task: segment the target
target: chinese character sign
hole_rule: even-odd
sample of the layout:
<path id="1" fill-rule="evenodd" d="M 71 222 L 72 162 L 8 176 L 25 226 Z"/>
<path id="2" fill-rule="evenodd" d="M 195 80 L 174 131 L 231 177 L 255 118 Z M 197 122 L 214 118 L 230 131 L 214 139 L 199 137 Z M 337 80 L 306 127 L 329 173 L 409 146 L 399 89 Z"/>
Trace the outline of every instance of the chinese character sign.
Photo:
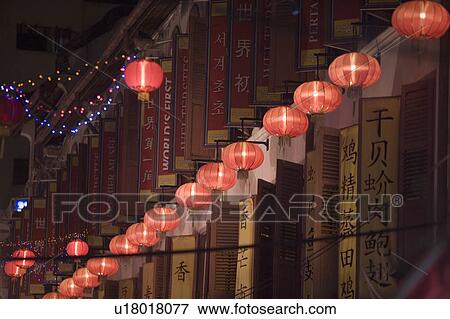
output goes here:
<path id="1" fill-rule="evenodd" d="M 131 299 L 135 298 L 135 283 L 134 279 L 127 279 L 123 280 L 119 280 L 119 299 Z"/>
<path id="2" fill-rule="evenodd" d="M 358 192 L 357 178 L 358 166 L 358 126 L 353 126 L 342 130 L 340 134 L 340 191 L 342 202 L 340 205 L 340 235 L 344 237 L 339 244 L 338 269 L 339 273 L 338 294 L 339 298 L 345 298 L 352 299 L 356 298 L 356 283 L 357 273 L 356 262 L 357 242 L 356 237 L 357 213 L 356 196 Z"/>
<path id="3" fill-rule="evenodd" d="M 282 102 L 282 95 L 278 93 L 269 93 L 271 66 L 271 56 L 272 26 L 276 19 L 273 17 L 273 8 L 278 2 L 274 0 L 267 0 L 263 1 L 256 1 L 257 11 L 257 18 L 255 25 L 254 39 L 256 48 L 255 55 L 254 79 L 255 83 L 254 94 L 254 103 L 268 105 L 277 104 Z"/>
<path id="4" fill-rule="evenodd" d="M 254 291 L 253 275 L 254 255 L 254 249 L 244 247 L 254 245 L 255 241 L 254 210 L 254 203 L 252 198 L 239 202 L 240 211 L 239 234 L 239 247 L 243 247 L 238 250 L 237 254 L 236 283 L 235 293 L 237 299 L 248 299 L 252 298 Z"/>
<path id="5" fill-rule="evenodd" d="M 252 66 L 254 45 L 252 32 L 254 23 L 255 1 L 251 0 L 232 0 L 232 14 L 230 18 L 231 23 L 230 56 L 231 65 L 229 69 L 229 81 L 230 85 L 229 90 L 229 100 L 227 116 L 229 124 L 234 124 L 239 125 L 241 117 L 254 117 L 254 107 L 250 106 L 251 96 L 250 90 L 252 86 L 253 77 Z"/>
<path id="6" fill-rule="evenodd" d="M 154 279 L 155 273 L 155 265 L 152 261 L 151 263 L 145 263 L 142 267 L 142 291 L 141 298 L 144 299 L 155 299 L 155 277 Z"/>
<path id="7" fill-rule="evenodd" d="M 176 185 L 176 176 L 173 170 L 174 142 L 174 115 L 173 110 L 174 92 L 172 62 L 172 58 L 167 58 L 165 59 L 161 59 L 161 64 L 164 76 L 163 83 L 159 89 L 160 103 L 158 110 L 159 136 L 157 154 L 158 158 L 156 167 L 157 169 L 157 189 L 162 185 Z"/>
<path id="8" fill-rule="evenodd" d="M 400 98 L 394 97 L 386 98 L 370 98 L 361 100 L 360 111 L 360 165 L 359 190 L 361 194 L 368 194 L 367 203 L 361 205 L 360 214 L 361 232 L 371 234 L 359 237 L 359 267 L 361 271 L 359 283 L 359 297 L 368 298 L 374 294 L 386 298 L 393 297 L 397 284 L 395 277 L 397 261 L 395 254 L 397 246 L 397 238 L 394 232 L 381 232 L 384 230 L 397 227 L 397 210 L 391 204 L 391 196 L 397 194 L 398 163 Z"/>
<path id="9" fill-rule="evenodd" d="M 118 150 L 119 146 L 117 121 L 114 119 L 102 119 L 101 126 L 101 137 L 102 135 L 101 144 L 101 193 L 113 194 L 116 193 L 117 188 L 118 170 Z M 105 205 L 102 205 L 103 209 L 105 209 Z M 104 213 L 103 211 L 99 213 Z"/>
<path id="10" fill-rule="evenodd" d="M 172 255 L 170 276 L 171 274 L 171 299 L 190 299 L 194 297 L 195 260 L 195 253 L 176 253 Z M 196 250 L 196 241 L 194 236 L 180 236 L 171 238 L 172 244 L 172 251 L 177 251 Z"/>
<path id="11" fill-rule="evenodd" d="M 300 51 L 298 65 L 300 69 L 310 69 L 316 67 L 316 58 L 315 54 L 320 54 L 325 53 L 325 49 L 323 45 L 326 35 L 327 29 L 326 22 L 326 5 L 327 1 L 323 0 L 301 0 L 301 13 L 299 16 L 300 21 L 299 34 L 299 47 Z M 325 65 L 325 58 L 321 57 L 319 62 L 321 67 Z"/>
<path id="12" fill-rule="evenodd" d="M 151 193 L 154 189 L 155 185 L 155 181 L 154 177 L 156 149 L 158 127 L 157 118 L 158 111 L 157 110 L 157 104 L 154 104 L 157 97 L 156 95 L 152 95 L 152 99 L 150 101 L 142 103 L 141 112 L 141 116 L 140 127 L 141 131 L 140 142 L 141 146 L 140 151 L 140 160 L 139 177 L 140 193 Z"/>
<path id="13" fill-rule="evenodd" d="M 315 249 L 315 245 L 313 241 L 315 237 L 315 223 L 313 219 L 314 215 L 314 204 L 311 207 L 307 208 L 307 212 L 304 225 L 305 223 L 304 237 L 307 241 L 304 246 L 304 252 L 305 256 L 303 264 L 303 298 L 309 299 L 314 297 L 314 266 L 313 258 Z M 318 182 L 318 175 L 317 158 L 317 151 L 307 152 L 306 159 L 306 194 L 314 194 L 317 192 Z"/>
<path id="14" fill-rule="evenodd" d="M 88 167 L 88 194 L 95 194 L 100 192 L 100 148 L 99 150 L 100 141 L 98 136 L 92 136 L 88 138 L 88 152 L 89 156 Z M 94 223 L 90 223 L 89 234 L 94 235 L 98 234 L 98 226 Z M 91 205 L 90 210 L 94 213 L 98 213 L 99 211 L 98 205 Z"/>
<path id="15" fill-rule="evenodd" d="M 186 129 L 189 82 L 189 35 L 177 35 L 176 39 L 175 66 L 175 122 L 175 159 L 174 168 L 178 171 L 192 171 L 194 168 L 194 162 L 185 159 Z"/>
<path id="16" fill-rule="evenodd" d="M 228 22 L 228 1 L 212 1 L 210 9 L 209 26 L 209 48 L 207 84 L 207 97 L 206 132 L 205 136 L 207 145 L 214 145 L 216 139 L 228 139 L 228 130 L 225 126 L 226 121 L 225 117 L 226 107 L 228 99 L 227 77 L 228 73 L 228 58 L 227 51 L 229 39 L 227 20 Z"/>

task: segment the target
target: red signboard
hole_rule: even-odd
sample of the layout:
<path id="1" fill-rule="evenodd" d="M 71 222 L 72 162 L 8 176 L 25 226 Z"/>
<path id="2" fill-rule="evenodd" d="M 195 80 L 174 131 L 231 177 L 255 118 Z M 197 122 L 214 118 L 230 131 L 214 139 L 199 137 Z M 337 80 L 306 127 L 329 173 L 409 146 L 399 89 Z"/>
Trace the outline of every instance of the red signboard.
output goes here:
<path id="1" fill-rule="evenodd" d="M 88 140 L 88 189 L 88 194 L 95 194 L 100 193 L 100 178 L 101 174 L 100 167 L 100 138 L 97 136 L 91 136 Z M 87 232 L 91 235 L 98 235 L 98 224 L 94 223 L 90 223 L 90 225 Z M 90 211 L 94 214 L 99 214 L 99 205 L 93 205 L 89 207 Z"/>
<path id="2" fill-rule="evenodd" d="M 177 171 L 192 171 L 194 168 L 194 162 L 185 159 L 186 133 L 186 128 L 189 87 L 189 35 L 177 35 L 175 47 L 175 117 L 176 115 L 175 124 L 175 156 L 174 169 Z"/>
<path id="3" fill-rule="evenodd" d="M 158 137 L 157 160 L 157 177 L 156 184 L 157 188 L 168 185 L 176 186 L 176 175 L 173 170 L 174 142 L 174 112 L 173 114 L 174 96 L 173 73 L 172 66 L 172 58 L 165 58 L 160 60 L 164 75 L 163 83 L 159 90 L 160 102 L 158 110 L 159 135 Z"/>
<path id="4" fill-rule="evenodd" d="M 33 244 L 32 249 L 34 253 L 38 256 L 44 256 L 46 252 L 45 248 L 47 243 L 46 233 L 47 229 L 47 202 L 45 198 L 32 198 L 31 223 L 30 222 L 31 236 L 31 241 Z M 41 267 L 38 262 L 34 267 L 35 267 L 34 271 L 30 272 L 30 284 L 39 284 L 44 282 L 45 267 Z"/>
<path id="5" fill-rule="evenodd" d="M 209 20 L 209 46 L 207 88 L 206 128 L 205 141 L 205 145 L 215 145 L 215 140 L 222 139 L 228 139 L 229 135 L 229 131 L 225 126 L 226 121 L 225 114 L 228 96 L 227 95 L 228 90 L 227 86 L 228 64 L 228 57 L 227 53 L 228 43 L 228 1 L 212 1 L 210 5 Z"/>
<path id="6" fill-rule="evenodd" d="M 354 29 L 353 23 L 359 23 L 361 16 L 360 10 L 364 0 L 349 0 L 345 1 L 333 0 L 332 3 L 332 38 L 336 39 L 353 38 L 354 36 L 354 32 L 358 30 L 359 28 Z"/>
<path id="7" fill-rule="evenodd" d="M 53 213 L 55 220 L 60 221 L 64 221 L 56 223 L 56 234 L 57 238 L 61 238 L 68 233 L 67 224 L 68 224 L 67 220 L 67 216 L 62 216 L 62 211 L 58 209 L 53 208 Z M 57 171 L 57 192 L 61 194 L 68 194 L 68 178 L 67 169 L 64 168 Z M 65 248 L 65 243 L 60 240 L 56 240 L 56 251 L 59 255 Z"/>
<path id="8" fill-rule="evenodd" d="M 282 103 L 282 94 L 269 92 L 271 68 L 271 43 L 273 19 L 273 8 L 277 1 L 273 0 L 267 0 L 263 1 L 257 1 L 257 17 L 254 30 L 254 38 L 256 50 L 254 50 L 254 82 L 253 103 L 259 105 L 276 105 Z"/>
<path id="9" fill-rule="evenodd" d="M 117 189 L 118 161 L 119 156 L 118 151 L 119 144 L 118 139 L 118 127 L 116 119 L 103 119 L 101 125 L 101 180 L 100 185 L 101 193 L 110 194 L 115 194 Z M 107 213 L 103 211 L 107 207 L 104 205 L 99 205 L 100 214 Z"/>
<path id="10" fill-rule="evenodd" d="M 144 102 L 141 108 L 140 133 L 141 131 L 140 142 L 141 145 L 140 150 L 139 189 L 140 193 L 151 193 L 154 189 L 156 184 L 154 171 L 156 162 L 155 160 L 157 139 L 158 125 L 157 117 L 158 113 L 158 95 L 152 95 L 152 99 L 148 102 Z"/>
<path id="11" fill-rule="evenodd" d="M 246 117 L 255 117 L 255 108 L 250 105 L 251 97 L 250 89 L 253 82 L 252 64 L 254 46 L 253 39 L 253 33 L 255 2 L 254 0 L 232 0 L 231 3 L 230 31 L 231 29 L 230 40 L 230 56 L 229 81 L 230 85 L 229 89 L 229 99 L 227 116 L 228 124 L 239 127 L 241 118 Z"/>
<path id="12" fill-rule="evenodd" d="M 47 199 L 46 222 L 47 223 L 46 230 L 46 238 L 48 239 L 46 247 L 46 255 L 53 256 L 57 255 L 55 242 L 51 240 L 56 238 L 56 225 L 54 221 L 53 212 L 53 194 L 57 192 L 57 182 L 49 182 L 47 190 Z"/>
<path id="13" fill-rule="evenodd" d="M 79 193 L 80 184 L 79 177 L 80 172 L 79 165 L 79 157 L 76 155 L 68 155 L 68 174 L 69 182 L 68 180 L 69 191 L 67 191 L 71 194 L 75 194 Z M 81 228 L 80 218 L 79 218 L 77 210 L 73 210 L 70 214 L 68 219 L 69 219 L 67 231 L 70 234 L 76 233 L 80 232 Z M 64 220 L 67 222 L 67 219 Z"/>
<path id="14" fill-rule="evenodd" d="M 322 54 L 326 52 L 326 50 L 323 46 L 326 38 L 327 28 L 327 19 L 326 12 L 327 0 L 301 0 L 299 20 L 299 41 L 299 45 L 298 64 L 299 68 L 304 70 L 311 69 L 315 69 L 317 64 L 316 54 Z M 319 67 L 325 67 L 326 62 L 326 58 L 322 56 L 319 60 Z"/>

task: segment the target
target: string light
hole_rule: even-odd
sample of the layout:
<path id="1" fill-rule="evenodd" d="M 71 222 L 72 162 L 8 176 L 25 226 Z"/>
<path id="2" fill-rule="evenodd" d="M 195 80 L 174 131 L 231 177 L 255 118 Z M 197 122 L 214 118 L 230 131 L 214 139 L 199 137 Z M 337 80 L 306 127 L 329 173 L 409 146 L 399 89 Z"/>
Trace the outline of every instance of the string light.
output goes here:
<path id="1" fill-rule="evenodd" d="M 114 104 L 114 91 L 120 90 L 120 85 L 116 84 L 117 79 L 112 79 L 113 83 L 106 92 L 111 96 L 98 95 L 92 100 L 85 102 L 92 108 L 98 107 L 98 110 L 93 110 L 88 114 L 86 116 L 86 120 L 79 121 L 76 126 L 68 128 L 65 124 L 57 127 L 52 126 L 48 120 L 37 115 L 32 112 L 32 104 L 22 89 L 23 83 L 16 85 L 6 85 L 0 86 L 0 92 L 6 95 L 22 102 L 26 115 L 26 119 L 35 121 L 40 128 L 47 128 L 52 135 L 56 135 L 77 134 L 82 126 L 88 125 L 92 122 L 102 117 L 103 112 L 107 112 L 110 106 Z M 53 118 L 58 116 L 62 118 L 79 110 L 80 115 L 86 114 L 86 109 L 83 107 L 79 108 L 75 106 L 64 111 L 56 112 L 53 113 Z M 131 57 L 129 55 L 125 60 L 130 61 L 138 57 L 135 55 Z M 76 71 L 76 76 L 81 75 L 80 71 Z M 44 77 L 41 73 L 38 78 L 44 79 Z M 47 80 L 51 81 L 52 77 L 48 75 Z M 119 70 L 124 70 L 126 66 L 122 66 Z M 32 86 L 36 84 L 31 81 Z M 86 62 L 85 67 L 89 66 Z M 57 74 L 61 72 L 58 69 Z M 94 68 L 98 69 L 98 65 Z M 121 76 L 123 79 L 123 73 Z M 38 110 L 43 108 L 38 108 Z"/>

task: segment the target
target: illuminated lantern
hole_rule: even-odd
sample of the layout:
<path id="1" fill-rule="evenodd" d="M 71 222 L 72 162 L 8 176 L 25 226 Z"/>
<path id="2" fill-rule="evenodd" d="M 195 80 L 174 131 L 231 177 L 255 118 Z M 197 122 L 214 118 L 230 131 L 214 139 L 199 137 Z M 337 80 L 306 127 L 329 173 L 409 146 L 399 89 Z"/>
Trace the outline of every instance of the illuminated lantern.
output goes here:
<path id="1" fill-rule="evenodd" d="M 306 133 L 308 129 L 309 123 L 308 117 L 301 111 L 297 109 L 286 106 L 280 106 L 271 109 L 267 111 L 263 119 L 263 123 L 264 127 L 268 133 L 274 136 L 283 137 L 294 137 L 302 135 Z"/>
<path id="2" fill-rule="evenodd" d="M 6 275 L 12 278 L 19 278 L 23 276 L 26 272 L 26 269 L 18 267 L 15 262 L 11 261 L 4 263 L 4 271 Z"/>
<path id="3" fill-rule="evenodd" d="M 342 102 L 342 95 L 340 89 L 333 84 L 323 81 L 312 81 L 301 84 L 294 92 L 294 102 L 299 110 L 308 114 L 320 114 L 332 112 L 340 106 Z"/>
<path id="4" fill-rule="evenodd" d="M 74 278 L 67 278 L 60 283 L 59 287 L 59 291 L 61 294 L 67 298 L 79 298 L 83 296 L 84 292 L 84 288 L 81 287 L 76 285 L 73 279 Z"/>
<path id="5" fill-rule="evenodd" d="M 444 6 L 436 2 L 432 1 L 419 0 L 417 1 L 409 1 L 401 4 L 397 7 L 392 16 L 392 24 L 396 31 L 402 35 L 407 37 L 419 39 L 428 39 L 439 38 L 447 32 L 450 24 L 450 17 L 448 12 Z"/>
<path id="6" fill-rule="evenodd" d="M 126 67 L 125 72 L 125 81 L 128 86 L 135 91 L 142 93 L 148 93 L 153 91 L 157 89 L 161 86 L 163 79 L 163 71 L 160 65 L 152 61 L 148 61 L 144 59 L 129 63 Z"/>
<path id="7" fill-rule="evenodd" d="M 65 299 L 65 296 L 58 292 L 52 292 L 45 294 L 42 299 Z"/>
<path id="8" fill-rule="evenodd" d="M 26 249 L 21 249 L 14 251 L 12 255 L 13 258 L 25 258 L 21 260 L 15 260 L 15 263 L 18 267 L 26 269 L 30 268 L 35 264 L 35 260 L 33 259 L 25 259 L 28 258 L 36 258 L 35 254 L 31 251 Z"/>
<path id="9" fill-rule="evenodd" d="M 179 205 L 186 208 L 193 209 L 200 209 L 209 207 L 212 201 L 210 191 L 206 188 L 200 184 L 195 182 L 193 183 L 188 183 L 184 184 L 178 188 L 175 194 L 176 200 Z"/>
<path id="10" fill-rule="evenodd" d="M 86 256 L 87 255 L 89 251 L 89 247 L 87 243 L 81 240 L 77 239 L 72 241 L 67 244 L 66 250 L 68 255 L 74 257 Z"/>
<path id="11" fill-rule="evenodd" d="M 0 124 L 6 126 L 13 125 L 21 121 L 24 117 L 24 109 L 20 102 L 12 97 L 11 99 L 6 96 L 0 95 Z"/>
<path id="12" fill-rule="evenodd" d="M 121 255 L 137 254 L 139 251 L 139 246 L 135 245 L 134 245 L 127 239 L 126 235 L 118 235 L 114 237 L 113 237 L 111 241 L 110 240 L 109 248 L 112 254 Z"/>
<path id="13" fill-rule="evenodd" d="M 149 247 L 153 246 L 159 242 L 159 238 L 155 230 L 149 227 L 143 223 L 138 223 L 132 225 L 127 229 L 126 234 L 127 239 L 134 245 L 141 246 Z"/>
<path id="14" fill-rule="evenodd" d="M 119 269 L 119 265 L 118 261 L 114 258 L 108 257 L 99 257 L 101 258 L 97 258 L 89 259 L 87 263 L 87 268 L 91 273 L 101 277 L 110 276 L 114 275 Z"/>
<path id="15" fill-rule="evenodd" d="M 381 69 L 377 60 L 371 56 L 363 53 L 355 52 L 351 52 L 342 55 L 336 58 L 330 65 L 328 71 L 330 80 L 335 84 L 341 87 L 349 88 L 354 87 L 361 87 L 366 88 L 376 83 L 381 78 Z"/>
<path id="16" fill-rule="evenodd" d="M 213 162 L 202 166 L 198 171 L 196 177 L 197 182 L 208 189 L 218 191 L 225 191 L 230 189 L 236 184 L 237 180 L 237 175 L 235 171 L 231 169 L 226 166 L 221 162 Z"/>
<path id="17" fill-rule="evenodd" d="M 244 171 L 253 170 L 261 166 L 264 160 L 264 155 L 262 151 L 259 146 L 251 143 L 243 141 L 244 142 L 237 142 L 229 145 L 223 149 L 222 154 L 222 159 L 225 165 L 230 168 L 237 171 Z"/>
<path id="18" fill-rule="evenodd" d="M 73 278 L 75 285 L 76 285 L 83 288 L 94 288 L 99 287 L 101 283 L 98 276 L 94 274 L 93 274 L 86 268 L 80 268 L 73 273 Z"/>
<path id="19" fill-rule="evenodd" d="M 176 229 L 180 224 L 180 218 L 175 209 L 167 207 L 156 207 L 145 213 L 144 222 L 149 228 L 162 232 L 167 232 Z"/>

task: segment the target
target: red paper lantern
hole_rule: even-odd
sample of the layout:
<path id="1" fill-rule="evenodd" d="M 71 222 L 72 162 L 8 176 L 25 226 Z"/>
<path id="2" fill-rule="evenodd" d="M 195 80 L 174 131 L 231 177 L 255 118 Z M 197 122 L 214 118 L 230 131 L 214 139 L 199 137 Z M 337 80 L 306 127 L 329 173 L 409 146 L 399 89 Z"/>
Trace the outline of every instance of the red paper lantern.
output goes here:
<path id="1" fill-rule="evenodd" d="M 147 212 L 144 217 L 144 223 L 150 228 L 162 232 L 167 232 L 176 229 L 180 224 L 180 218 L 175 209 L 167 207 L 156 207 Z"/>
<path id="2" fill-rule="evenodd" d="M 450 24 L 450 17 L 446 8 L 439 3 L 432 1 L 417 0 L 415 1 L 409 1 L 401 4 L 397 7 L 392 16 L 392 24 L 398 33 L 404 36 L 420 39 L 428 39 L 439 38 L 447 32 Z"/>
<path id="3" fill-rule="evenodd" d="M 320 114 L 332 112 L 340 106 L 342 102 L 342 95 L 340 89 L 331 83 L 323 81 L 312 81 L 301 84 L 295 91 L 294 96 L 294 102 L 299 110 L 308 114 Z"/>
<path id="4" fill-rule="evenodd" d="M 52 292 L 45 294 L 42 299 L 65 299 L 65 296 L 58 292 Z"/>
<path id="5" fill-rule="evenodd" d="M 126 235 L 118 235 L 114 237 L 113 237 L 111 241 L 110 242 L 109 247 L 112 254 L 121 255 L 137 254 L 139 251 L 139 246 L 135 245 L 134 245 L 127 239 Z"/>
<path id="6" fill-rule="evenodd" d="M 21 121 L 24 117 L 24 109 L 22 105 L 17 99 L 11 98 L 11 99 L 6 96 L 0 95 L 0 124 L 6 126 L 13 125 Z"/>
<path id="7" fill-rule="evenodd" d="M 176 200 L 179 205 L 186 208 L 193 209 L 201 209 L 209 207 L 212 201 L 211 194 L 209 190 L 200 184 L 195 182 L 193 183 L 188 183 L 184 184 L 178 188 L 175 194 Z"/>
<path id="8" fill-rule="evenodd" d="M 59 287 L 59 291 L 61 294 L 67 298 L 79 298 L 83 296 L 84 292 L 84 288 L 81 287 L 76 285 L 73 279 L 74 278 L 67 278 L 60 283 Z"/>
<path id="9" fill-rule="evenodd" d="M 197 182 L 208 189 L 212 190 L 221 191 L 225 191 L 230 189 L 236 184 L 237 180 L 237 175 L 235 171 L 229 168 L 222 163 L 224 162 L 214 162 L 202 166 L 198 171 L 196 177 Z"/>
<path id="10" fill-rule="evenodd" d="M 267 111 L 263 119 L 263 123 L 264 127 L 269 134 L 280 137 L 294 137 L 302 135 L 306 133 L 308 129 L 309 123 L 308 117 L 301 111 L 297 109 L 286 106 L 280 106 L 271 109 Z"/>
<path id="11" fill-rule="evenodd" d="M 19 278 L 23 276 L 26 272 L 26 269 L 18 267 L 14 261 L 9 261 L 4 264 L 4 271 L 6 275 L 12 278 Z"/>
<path id="12" fill-rule="evenodd" d="M 87 263 L 87 268 L 91 273 L 101 277 L 110 276 L 114 275 L 119 269 L 119 265 L 118 261 L 114 258 L 108 257 L 100 257 L 102 258 L 97 258 L 89 259 Z"/>
<path id="13" fill-rule="evenodd" d="M 148 61 L 144 59 L 129 63 L 126 67 L 125 72 L 125 81 L 128 86 L 132 89 L 140 93 L 146 93 L 151 92 L 157 89 L 161 86 L 163 79 L 163 71 L 160 65 L 152 61 Z"/>
<path id="14" fill-rule="evenodd" d="M 67 244 L 66 250 L 68 255 L 74 257 L 86 256 L 87 255 L 89 251 L 89 247 L 87 243 L 81 240 L 77 239 L 72 241 Z"/>
<path id="15" fill-rule="evenodd" d="M 222 155 L 222 159 L 225 165 L 230 168 L 237 171 L 244 171 L 253 170 L 261 166 L 264 160 L 264 155 L 262 151 L 259 146 L 251 143 L 243 141 L 244 142 L 237 142 L 229 145 L 223 149 Z"/>
<path id="16" fill-rule="evenodd" d="M 156 231 L 143 223 L 138 223 L 132 225 L 127 229 L 126 234 L 128 240 L 133 244 L 139 246 L 151 247 L 158 243 L 160 239 L 157 235 Z"/>
<path id="17" fill-rule="evenodd" d="M 34 253 L 34 252 L 31 251 L 26 249 L 21 249 L 14 251 L 12 255 L 13 258 L 25 258 L 21 260 L 15 260 L 15 263 L 18 267 L 26 269 L 30 268 L 35 264 L 35 260 L 33 259 L 26 259 L 29 258 L 34 258 L 36 257 Z"/>
<path id="18" fill-rule="evenodd" d="M 330 79 L 333 83 L 341 87 L 364 87 L 362 88 L 368 87 L 376 83 L 381 78 L 381 68 L 377 60 L 371 56 L 363 53 L 355 52 L 350 52 L 342 55 L 336 58 L 331 64 L 328 71 Z"/>
<path id="19" fill-rule="evenodd" d="M 86 268 L 80 268 L 73 273 L 73 278 L 75 285 L 76 285 L 83 288 L 94 288 L 99 287 L 101 283 L 98 276 L 94 274 L 93 274 Z"/>

